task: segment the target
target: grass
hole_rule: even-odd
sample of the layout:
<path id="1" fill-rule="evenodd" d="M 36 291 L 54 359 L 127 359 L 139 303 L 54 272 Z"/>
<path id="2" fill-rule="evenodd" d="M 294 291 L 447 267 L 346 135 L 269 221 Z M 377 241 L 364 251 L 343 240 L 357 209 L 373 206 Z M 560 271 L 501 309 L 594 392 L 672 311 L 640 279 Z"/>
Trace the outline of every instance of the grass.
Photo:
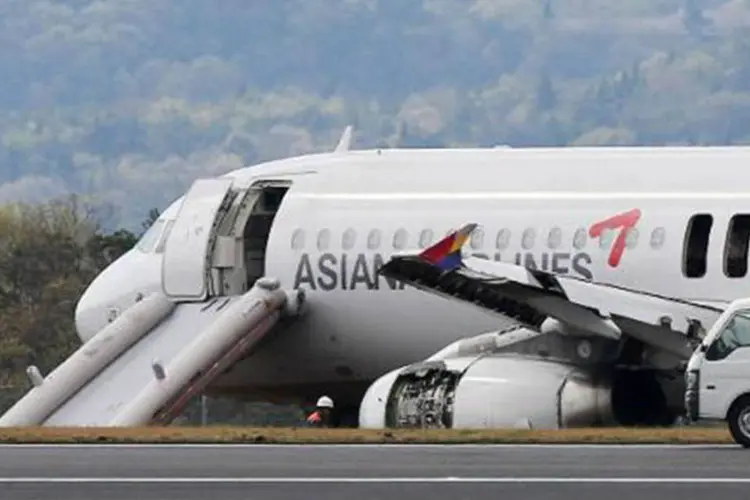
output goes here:
<path id="1" fill-rule="evenodd" d="M 726 428 L 706 428 L 702 427 L 654 429 L 620 428 L 572 429 L 542 431 L 522 430 L 410 430 L 321 429 L 301 428 L 267 428 L 219 427 L 203 427 L 88 428 L 41 428 L 33 427 L 0 429 L 0 443 L 49 443 L 53 444 L 104 443 L 227 443 L 319 444 L 328 443 L 334 444 L 433 443 L 439 444 L 492 443 L 560 443 L 579 444 L 583 443 L 620 444 L 716 444 L 733 442 Z"/>

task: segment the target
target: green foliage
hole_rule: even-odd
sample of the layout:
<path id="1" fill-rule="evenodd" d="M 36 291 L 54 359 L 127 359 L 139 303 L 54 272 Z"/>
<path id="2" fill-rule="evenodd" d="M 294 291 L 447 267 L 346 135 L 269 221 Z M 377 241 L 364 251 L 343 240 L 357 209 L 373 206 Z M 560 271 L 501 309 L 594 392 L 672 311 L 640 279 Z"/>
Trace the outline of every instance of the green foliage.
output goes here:
<path id="1" fill-rule="evenodd" d="M 143 0 L 7 0 L 0 9 L 0 28 L 4 36 L 0 72 L 0 200 L 39 201 L 71 192 L 90 195 L 114 208 L 111 226 L 137 228 L 145 206 L 163 207 L 182 193 L 193 179 L 268 159 L 330 149 L 347 123 L 357 125 L 357 146 L 516 145 L 719 144 L 750 143 L 750 2 L 743 0 L 635 0 L 627 3 L 604 0 L 288 0 L 283 2 Z"/>
<path id="2" fill-rule="evenodd" d="M 29 386 L 24 372 L 27 366 L 34 364 L 46 375 L 81 345 L 74 328 L 74 313 L 77 300 L 91 280 L 105 267 L 135 244 L 137 236 L 124 229 L 109 233 L 101 231 L 94 208 L 81 203 L 75 196 L 38 205 L 17 204 L 3 206 L 0 212 L 0 386 L 5 390 L 0 398 L 0 407 L 7 407 Z"/>

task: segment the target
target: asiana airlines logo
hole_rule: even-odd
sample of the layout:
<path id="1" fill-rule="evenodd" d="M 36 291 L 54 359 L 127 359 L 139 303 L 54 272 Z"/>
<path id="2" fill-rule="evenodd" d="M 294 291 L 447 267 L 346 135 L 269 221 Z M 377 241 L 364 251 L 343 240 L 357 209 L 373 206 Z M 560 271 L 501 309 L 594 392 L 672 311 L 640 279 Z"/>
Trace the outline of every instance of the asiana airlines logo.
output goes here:
<path id="1" fill-rule="evenodd" d="M 306 252 L 301 254 L 296 264 L 294 279 L 294 288 L 301 287 L 322 291 L 345 290 L 390 290 L 397 291 L 405 289 L 404 283 L 381 275 L 376 272 L 391 256 L 378 253 L 327 253 L 315 254 Z M 584 250 L 576 251 L 530 251 L 517 252 L 497 252 L 490 254 L 479 252 L 467 252 L 466 255 L 496 261 L 509 262 L 529 268 L 552 272 L 557 274 L 577 276 L 589 280 L 594 279 L 592 254 Z M 588 227 L 588 236 L 593 239 L 614 237 L 607 258 L 607 265 L 612 268 L 617 268 L 621 263 L 626 250 L 629 231 L 637 226 L 642 214 L 639 209 L 634 209 L 594 223 Z"/>
<path id="2" fill-rule="evenodd" d="M 614 268 L 618 267 L 624 254 L 627 244 L 627 239 L 629 232 L 635 228 L 642 215 L 640 209 L 634 209 L 627 212 L 619 214 L 598 222 L 590 226 L 589 231 L 589 236 L 593 238 L 598 238 L 602 237 L 605 231 L 619 231 L 612 245 L 607 262 L 610 267 Z"/>

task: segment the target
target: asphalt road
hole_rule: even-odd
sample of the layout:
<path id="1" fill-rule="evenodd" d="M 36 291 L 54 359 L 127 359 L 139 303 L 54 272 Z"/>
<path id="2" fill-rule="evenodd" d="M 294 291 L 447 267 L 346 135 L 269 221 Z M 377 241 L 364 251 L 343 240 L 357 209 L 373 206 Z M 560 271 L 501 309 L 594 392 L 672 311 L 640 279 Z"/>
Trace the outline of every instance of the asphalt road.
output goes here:
<path id="1" fill-rule="evenodd" d="M 310 495 L 325 499 L 424 498 L 436 499 L 483 498 L 489 497 L 575 500 L 590 498 L 654 500 L 673 497 L 688 500 L 720 495 L 723 500 L 750 497 L 750 452 L 734 446 L 420 446 L 269 446 L 265 445 L 183 446 L 35 446 L 0 446 L 0 491 L 3 499 L 73 498 L 77 500 L 102 499 L 214 500 L 297 498 Z"/>

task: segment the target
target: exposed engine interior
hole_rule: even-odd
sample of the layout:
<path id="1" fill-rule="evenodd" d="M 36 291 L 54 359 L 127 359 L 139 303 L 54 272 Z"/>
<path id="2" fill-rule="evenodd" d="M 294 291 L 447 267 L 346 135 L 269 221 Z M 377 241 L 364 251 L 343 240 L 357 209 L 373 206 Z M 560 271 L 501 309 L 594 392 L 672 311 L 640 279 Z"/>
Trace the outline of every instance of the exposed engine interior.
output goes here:
<path id="1" fill-rule="evenodd" d="M 405 428 L 452 428 L 453 424 L 454 398 L 456 385 L 460 377 L 458 373 L 444 370 L 434 369 L 421 376 L 417 374 L 408 374 L 401 378 L 394 384 L 392 396 L 389 400 L 386 409 L 386 421 L 388 427 Z"/>

